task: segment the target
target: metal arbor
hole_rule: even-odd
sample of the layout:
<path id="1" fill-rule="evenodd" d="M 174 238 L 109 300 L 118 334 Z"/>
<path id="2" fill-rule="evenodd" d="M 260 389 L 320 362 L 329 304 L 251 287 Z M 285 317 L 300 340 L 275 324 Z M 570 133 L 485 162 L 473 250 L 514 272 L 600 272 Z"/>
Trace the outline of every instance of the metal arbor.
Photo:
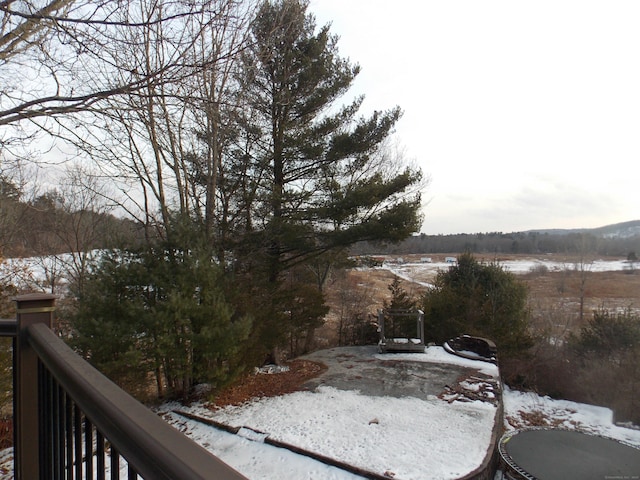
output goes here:
<path id="1" fill-rule="evenodd" d="M 424 319 L 424 314 L 422 310 L 378 309 L 378 325 L 379 339 L 378 346 L 380 353 L 395 352 L 410 352 L 423 353 L 425 346 Z M 399 336 L 395 336 L 395 329 L 396 319 L 400 319 L 405 317 L 415 317 L 416 327 L 416 336 L 412 337 L 404 330 L 405 335 Z M 391 336 L 387 337 L 387 335 L 384 324 L 391 321 Z"/>

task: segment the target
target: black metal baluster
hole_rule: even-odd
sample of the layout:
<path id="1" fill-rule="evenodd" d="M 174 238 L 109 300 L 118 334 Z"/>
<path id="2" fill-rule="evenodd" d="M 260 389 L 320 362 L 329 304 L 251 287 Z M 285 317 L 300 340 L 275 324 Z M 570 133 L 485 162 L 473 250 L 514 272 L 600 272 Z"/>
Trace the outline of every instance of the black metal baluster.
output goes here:
<path id="1" fill-rule="evenodd" d="M 85 416 L 85 423 L 84 421 L 85 429 L 85 471 L 86 479 L 93 480 L 93 426 L 90 420 Z"/>
<path id="2" fill-rule="evenodd" d="M 96 428 L 96 480 L 105 480 L 105 459 L 104 438 L 103 434 L 98 430 Z"/>
<path id="3" fill-rule="evenodd" d="M 111 476 L 111 480 L 120 480 L 120 457 L 118 452 L 112 443 L 110 449 L 110 458 Z"/>
<path id="4" fill-rule="evenodd" d="M 78 405 L 74 405 L 74 439 L 75 473 L 75 480 L 82 480 L 83 455 L 82 432 L 83 430 L 82 413 Z"/>
<path id="5" fill-rule="evenodd" d="M 60 480 L 65 480 L 66 440 L 66 412 L 65 393 L 60 384 L 56 382 L 58 395 L 59 415 L 58 427 L 57 425 L 58 433 L 59 452 L 58 454 L 59 462 L 58 469 Z"/>
<path id="6" fill-rule="evenodd" d="M 59 432 L 61 419 L 60 418 L 60 410 L 58 388 L 57 382 L 56 382 L 52 375 L 49 375 L 50 381 L 51 397 L 51 404 L 49 424 L 50 425 L 51 445 L 51 469 L 49 478 L 56 480 L 62 480 L 62 478 L 59 474 L 59 470 L 61 462 L 60 453 L 60 437 Z"/>
<path id="7" fill-rule="evenodd" d="M 40 387 L 40 393 L 39 424 L 42 430 L 40 438 L 40 450 L 39 454 L 40 460 L 40 474 L 41 478 L 46 479 L 52 478 L 53 472 L 53 436 L 52 425 L 54 413 L 52 384 L 53 380 L 50 373 L 40 361 L 38 368 L 38 372 Z"/>
<path id="8" fill-rule="evenodd" d="M 135 480 L 139 477 L 138 476 L 136 472 L 130 464 L 129 463 L 128 470 L 128 480 Z"/>
<path id="9" fill-rule="evenodd" d="M 39 457 L 40 478 L 45 478 L 45 458 L 46 439 L 45 424 L 47 415 L 45 411 L 46 407 L 46 394 L 45 387 L 46 383 L 45 378 L 44 368 L 41 362 L 38 362 L 38 403 L 39 407 L 38 410 L 38 426 L 43 430 L 40 436 L 39 441 L 38 455 Z"/>
<path id="10" fill-rule="evenodd" d="M 66 456 L 65 464 L 66 480 L 73 480 L 73 463 L 74 459 L 73 430 L 73 401 L 69 396 L 65 394 L 65 438 L 66 448 L 65 450 Z"/>

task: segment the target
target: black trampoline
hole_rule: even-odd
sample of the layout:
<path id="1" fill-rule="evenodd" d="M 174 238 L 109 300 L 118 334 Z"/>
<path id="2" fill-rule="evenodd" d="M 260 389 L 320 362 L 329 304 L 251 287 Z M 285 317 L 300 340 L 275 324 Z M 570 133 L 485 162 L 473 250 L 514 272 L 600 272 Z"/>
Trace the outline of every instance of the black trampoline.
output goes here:
<path id="1" fill-rule="evenodd" d="M 569 430 L 551 429 L 530 429 L 506 433 L 499 442 L 500 455 L 505 465 L 506 478 L 519 479 L 560 480 L 578 479 L 583 480 L 640 480 L 640 449 L 609 438 Z"/>

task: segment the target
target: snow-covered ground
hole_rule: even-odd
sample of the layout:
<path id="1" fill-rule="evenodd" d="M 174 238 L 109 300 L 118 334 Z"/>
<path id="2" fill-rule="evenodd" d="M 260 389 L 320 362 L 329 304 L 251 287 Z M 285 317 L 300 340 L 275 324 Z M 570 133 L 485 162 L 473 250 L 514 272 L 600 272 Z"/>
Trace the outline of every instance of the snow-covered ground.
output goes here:
<path id="1" fill-rule="evenodd" d="M 546 268 L 550 271 L 577 270 L 582 270 L 590 272 L 620 271 L 630 269 L 631 265 L 628 261 L 623 259 L 615 260 L 606 260 L 598 259 L 591 262 L 586 262 L 582 264 L 574 262 L 561 262 L 549 260 L 530 259 L 530 260 L 523 259 L 521 260 L 511 260 L 498 263 L 509 271 L 517 274 L 530 272 L 540 268 Z M 635 267 L 638 267 L 637 261 Z"/>
<path id="2" fill-rule="evenodd" d="M 426 401 L 413 398 L 367 397 L 356 391 L 344 391 L 326 387 L 313 392 L 303 392 L 252 401 L 244 405 L 212 411 L 202 404 L 191 405 L 165 404 L 161 408 L 167 421 L 250 479 L 304 479 L 351 480 L 362 477 L 296 453 L 263 442 L 266 435 L 309 450 L 397 479 L 454 479 L 469 472 L 482 461 L 493 423 L 495 406 L 484 402 L 452 403 L 434 397 Z M 532 420 L 537 424 L 579 430 L 609 437 L 640 447 L 640 431 L 614 425 L 612 411 L 606 408 L 549 398 L 505 388 L 503 395 L 506 430 L 527 426 Z M 482 373 L 490 375 L 497 373 L 493 365 L 462 359 L 445 353 L 443 349 L 430 347 L 425 354 L 407 354 L 412 360 L 431 361 L 483 367 Z M 265 432 L 260 435 L 249 429 L 243 429 L 236 435 L 175 414 L 173 409 L 185 411 L 236 427 L 247 427 Z M 0 472 L 6 468 L 10 471 L 0 476 L 4 480 L 11 480 L 11 450 L 0 453 Z"/>
<path id="3" fill-rule="evenodd" d="M 236 427 L 250 427 L 285 442 L 382 474 L 387 473 L 397 479 L 453 479 L 470 472 L 482 462 L 493 423 L 495 407 L 484 402 L 450 403 L 435 397 L 426 401 L 409 398 L 365 397 L 354 391 L 342 391 L 331 388 L 322 388 L 315 392 L 300 392 L 275 398 L 261 399 L 241 406 L 212 411 L 201 405 L 192 405 L 187 411 Z M 264 443 L 261 436 L 250 440 L 251 435 L 230 434 L 185 418 L 175 413 L 166 413 L 166 420 L 203 445 L 213 453 L 251 479 L 293 478 L 298 479 L 346 479 L 361 478 L 345 471 Z M 640 447 L 640 431 L 614 425 L 612 411 L 606 408 L 553 399 L 508 389 L 504 390 L 505 426 L 507 430 L 527 426 L 532 419 L 541 424 L 579 430 L 606 436 Z M 447 362 L 466 365 L 479 364 L 446 354 L 442 349 L 431 347 L 425 355 L 408 354 L 412 360 Z M 186 408 L 178 405 L 164 405 L 165 410 Z M 485 363 L 484 373 L 490 374 L 493 366 Z"/>
<path id="4" fill-rule="evenodd" d="M 452 404 L 439 400 L 430 402 L 411 398 L 373 397 L 322 386 L 315 392 L 299 392 L 281 397 L 259 400 L 243 406 L 227 408 L 218 412 L 204 414 L 226 424 L 245 426 L 268 433 L 269 437 L 381 475 L 392 473 L 400 479 L 455 478 L 470 472 L 481 463 L 486 453 L 496 408 L 489 404 L 478 405 Z M 174 414 L 169 414 L 167 418 L 169 422 L 179 425 L 199 442 L 209 444 L 209 449 L 251 479 L 304 478 L 355 478 L 351 473 L 326 466 L 310 459 L 303 463 L 299 457 L 291 462 L 299 470 L 294 474 L 285 458 L 292 458 L 288 451 L 244 438 L 229 439 L 228 435 L 203 427 Z M 230 442 L 240 448 L 221 447 L 220 441 Z M 212 441 L 210 434 L 215 434 L 216 440 Z M 326 472 L 320 476 L 319 469 Z"/>
<path id="5" fill-rule="evenodd" d="M 98 258 L 102 254 L 102 250 L 95 250 L 85 254 L 65 254 L 37 257 L 15 258 L 4 259 L 0 264 L 0 279 L 5 283 L 10 283 L 20 290 L 25 291 L 52 292 L 58 294 L 64 294 L 69 282 L 69 278 L 81 267 L 82 263 Z"/>
<path id="6" fill-rule="evenodd" d="M 543 426 L 573 430 L 612 438 L 640 448 L 640 429 L 616 425 L 613 421 L 613 412 L 609 408 L 563 400 L 555 400 L 545 396 L 543 397 L 531 392 L 522 392 L 505 387 L 503 394 L 503 402 L 505 414 L 505 430 L 512 430 L 529 426 Z M 527 419 L 536 421 L 534 425 L 528 424 Z"/>
<path id="7" fill-rule="evenodd" d="M 189 407 L 188 412 L 234 427 L 246 427 L 263 432 L 272 438 L 380 475 L 388 474 L 400 479 L 434 479 L 457 478 L 471 472 L 481 465 L 489 447 L 497 409 L 493 403 L 478 401 L 467 402 L 447 401 L 434 396 L 424 400 L 408 397 L 366 396 L 355 390 L 349 391 L 320 386 L 316 391 L 304 391 L 273 398 L 264 398 L 243 405 L 212 411 L 200 404 Z M 168 413 L 165 418 L 201 443 L 209 445 L 209 449 L 240 472 L 253 479 L 294 478 L 298 479 L 325 478 L 346 479 L 354 475 L 309 459 L 305 462 L 286 451 L 255 441 L 221 432 L 216 432 L 174 413 Z M 436 363 L 448 363 L 476 368 L 497 380 L 498 372 L 496 365 L 454 357 L 439 347 L 429 347 L 424 354 L 394 354 L 392 360 L 383 355 L 378 358 L 387 361 L 409 360 Z M 283 476 L 290 468 L 286 459 L 290 458 L 297 472 Z M 182 409 L 186 407 L 166 405 L 167 409 Z"/>
<path id="8" fill-rule="evenodd" d="M 572 262 L 562 262 L 549 259 L 523 258 L 516 260 L 507 260 L 498 262 L 505 270 L 517 274 L 525 274 L 545 267 L 549 271 L 583 270 L 590 272 L 620 271 L 629 270 L 633 266 L 629 262 L 623 259 L 611 260 L 604 260 L 600 259 L 580 265 Z M 398 263 L 390 261 L 385 261 L 382 267 L 374 267 L 388 270 L 401 279 L 413 282 L 425 287 L 431 286 L 431 281 L 439 271 L 445 271 L 453 264 L 444 262 L 416 262 Z M 638 268 L 640 266 L 637 262 L 633 267 Z"/>

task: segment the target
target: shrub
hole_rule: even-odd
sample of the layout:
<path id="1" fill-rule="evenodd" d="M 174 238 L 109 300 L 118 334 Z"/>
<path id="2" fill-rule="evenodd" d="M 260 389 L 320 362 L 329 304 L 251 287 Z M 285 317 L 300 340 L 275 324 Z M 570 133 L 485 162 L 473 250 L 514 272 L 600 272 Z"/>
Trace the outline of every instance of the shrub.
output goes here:
<path id="1" fill-rule="evenodd" d="M 527 291 L 525 284 L 497 263 L 484 264 L 479 262 L 471 254 L 467 253 L 458 257 L 457 264 L 453 265 L 446 271 L 439 272 L 436 278 L 434 288 L 426 292 L 421 301 L 421 306 L 425 314 L 426 335 L 431 340 L 441 343 L 451 338 L 464 333 L 490 338 L 496 343 L 500 356 L 512 356 L 521 353 L 533 344 L 528 329 Z"/>
<path id="2" fill-rule="evenodd" d="M 634 313 L 628 308 L 621 312 L 611 312 L 603 308 L 594 311 L 591 319 L 581 330 L 579 336 L 571 337 L 571 344 L 577 354 L 582 357 L 595 356 L 613 360 L 629 351 L 640 347 L 640 317 Z"/>
<path id="3" fill-rule="evenodd" d="M 212 256 L 196 243 L 191 243 L 191 248 L 179 247 L 166 242 L 136 251 L 119 251 L 104 257 L 101 264 L 88 279 L 79 298 L 78 310 L 73 323 L 74 330 L 73 341 L 75 347 L 95 366 L 125 388 L 140 387 L 147 388 L 148 378 L 155 375 L 158 394 L 185 397 L 196 383 L 224 384 L 241 369 L 240 358 L 251 328 L 251 321 L 246 315 L 240 315 L 228 300 L 220 267 L 212 261 Z"/>
<path id="4" fill-rule="evenodd" d="M 402 315 L 406 313 L 416 311 L 416 300 L 403 288 L 401 280 L 396 276 L 388 288 L 391 293 L 391 300 L 384 302 L 384 311 L 388 312 L 385 316 L 385 333 L 387 337 L 394 338 L 413 338 L 417 337 L 416 318 L 414 315 Z M 394 316 L 393 312 L 402 314 Z"/>

